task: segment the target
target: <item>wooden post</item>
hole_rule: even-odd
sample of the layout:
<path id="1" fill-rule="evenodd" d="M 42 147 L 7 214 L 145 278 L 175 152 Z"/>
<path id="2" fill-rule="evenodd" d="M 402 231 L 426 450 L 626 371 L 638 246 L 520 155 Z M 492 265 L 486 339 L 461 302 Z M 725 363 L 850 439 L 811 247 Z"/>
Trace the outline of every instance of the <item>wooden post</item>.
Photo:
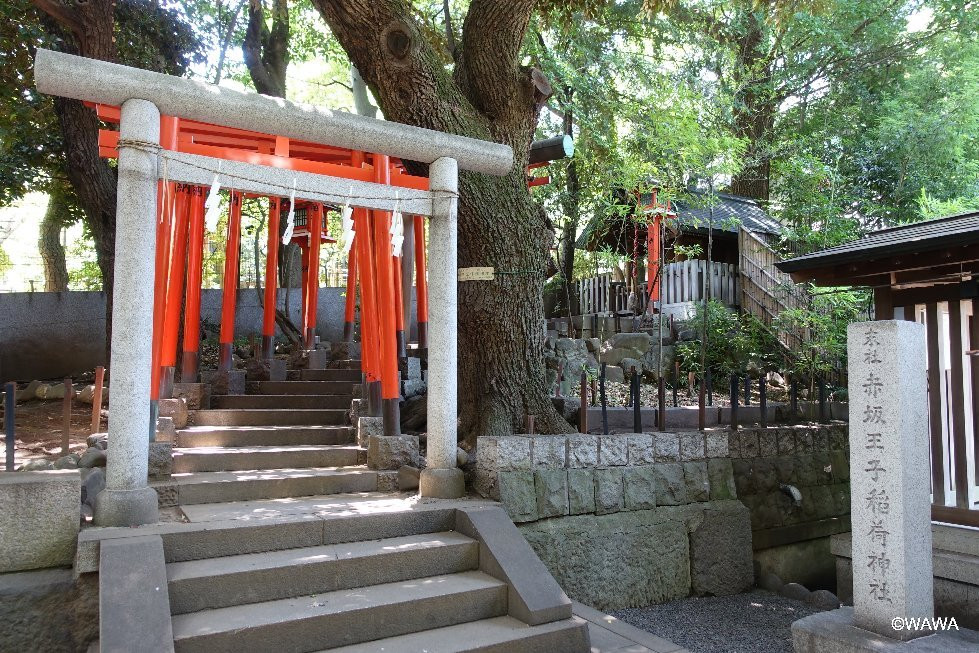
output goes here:
<path id="1" fill-rule="evenodd" d="M 353 339 L 353 327 L 355 319 L 356 307 L 357 271 L 357 249 L 356 242 L 354 242 L 348 254 L 348 266 L 345 303 L 344 324 L 343 334 L 342 338 L 344 342 L 351 342 Z"/>
<path id="2" fill-rule="evenodd" d="M 222 282 L 222 306 L 219 341 L 219 354 L 218 371 L 229 372 L 232 368 L 232 355 L 237 297 L 239 265 L 241 224 L 242 194 L 237 191 L 231 191 L 229 219 L 228 221 L 224 271 Z"/>
<path id="3" fill-rule="evenodd" d="M 62 455 L 68 455 L 70 444 L 71 422 L 71 406 L 74 393 L 71 378 L 64 378 L 63 416 Z"/>
<path id="4" fill-rule="evenodd" d="M 767 427 L 767 389 L 765 376 L 763 373 L 759 379 L 759 397 L 760 419 L 760 425 L 763 429 Z"/>
<path id="5" fill-rule="evenodd" d="M 587 397 L 588 381 L 587 374 L 583 369 L 580 376 L 580 401 L 578 430 L 582 433 L 588 433 L 587 418 L 588 408 Z"/>
<path id="6" fill-rule="evenodd" d="M 204 236 L 203 188 L 194 186 L 189 226 L 186 297 L 185 303 L 181 381 L 187 383 L 197 382 L 198 374 L 200 334 L 201 294 Z"/>
<path id="7" fill-rule="evenodd" d="M 739 381 L 737 374 L 732 374 L 730 386 L 731 390 L 730 397 L 730 430 L 738 430 L 738 405 Z"/>
<path id="8" fill-rule="evenodd" d="M 699 385 L 698 398 L 698 427 L 702 432 L 706 427 L 706 384 L 704 379 L 702 378 Z"/>
<path id="9" fill-rule="evenodd" d="M 377 263 L 377 284 L 379 304 L 379 323 L 381 366 L 381 387 L 382 413 L 385 435 L 395 436 L 400 434 L 400 421 L 399 412 L 400 390 L 396 333 L 397 328 L 396 319 L 394 281 L 390 235 L 391 213 L 384 211 L 373 211 L 374 223 L 375 252 Z M 387 155 L 373 154 L 374 183 L 390 184 L 390 160 Z"/>
<path id="10" fill-rule="evenodd" d="M 603 434 L 608 435 L 607 399 L 605 383 L 606 381 L 606 363 L 602 361 L 600 369 L 600 376 L 599 380 L 600 390 L 600 399 L 602 414 L 602 424 Z"/>
<path id="11" fill-rule="evenodd" d="M 162 389 L 160 395 L 165 398 L 172 396 L 172 387 L 177 359 L 181 308 L 184 288 L 189 214 L 192 204 L 190 187 L 178 183 L 176 190 L 176 211 L 172 223 L 171 247 L 164 313 L 163 337 L 160 363 L 162 367 L 161 377 Z"/>
<path id="12" fill-rule="evenodd" d="M 633 398 L 632 401 L 633 407 L 634 433 L 642 433 L 641 404 L 640 378 L 635 366 L 632 366 L 630 380 Z"/>
<path id="13" fill-rule="evenodd" d="M 171 244 L 171 224 L 175 211 L 177 184 L 170 182 L 165 185 L 161 181 L 158 185 L 156 243 L 153 318 L 153 330 L 150 396 L 153 401 L 160 399 L 165 316 L 165 311 L 167 292 L 167 273 Z M 170 150 L 176 150 L 179 119 L 169 116 L 161 116 L 161 147 Z"/>
<path id="14" fill-rule="evenodd" d="M 98 433 L 100 429 L 102 396 L 104 376 L 104 366 L 97 366 L 95 374 L 95 380 L 93 396 L 92 422 L 91 431 L 92 434 Z"/>
<path id="15" fill-rule="evenodd" d="M 660 431 L 666 431 L 666 403 L 665 380 L 664 376 L 660 375 L 658 382 L 658 424 Z M 637 394 L 638 392 L 638 382 L 637 384 Z"/>

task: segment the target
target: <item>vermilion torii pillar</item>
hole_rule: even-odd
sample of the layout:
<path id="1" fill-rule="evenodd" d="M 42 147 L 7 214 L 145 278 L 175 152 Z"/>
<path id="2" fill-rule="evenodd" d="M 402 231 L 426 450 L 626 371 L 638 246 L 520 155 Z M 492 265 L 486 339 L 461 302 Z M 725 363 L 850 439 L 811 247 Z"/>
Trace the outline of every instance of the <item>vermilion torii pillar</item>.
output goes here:
<path id="1" fill-rule="evenodd" d="M 226 252 L 222 290 L 222 313 L 219 340 L 219 354 L 218 371 L 226 372 L 232 370 L 233 356 L 233 345 L 238 284 L 240 247 L 242 196 L 240 192 L 232 190 L 230 194 L 230 207 L 228 224 L 227 229 Z"/>
<path id="2" fill-rule="evenodd" d="M 268 233 L 265 278 L 263 317 L 263 332 L 262 347 L 263 357 L 267 360 L 272 359 L 274 352 L 274 336 L 276 320 L 278 282 L 277 277 L 280 218 L 280 200 L 276 197 L 269 197 Z"/>
<path id="3" fill-rule="evenodd" d="M 204 206 L 203 189 L 199 186 L 195 186 L 192 191 L 191 209 L 189 223 L 186 286 L 186 297 L 184 311 L 184 324 L 181 375 L 181 383 L 196 383 L 198 379 L 199 366 L 201 294 L 204 236 Z"/>

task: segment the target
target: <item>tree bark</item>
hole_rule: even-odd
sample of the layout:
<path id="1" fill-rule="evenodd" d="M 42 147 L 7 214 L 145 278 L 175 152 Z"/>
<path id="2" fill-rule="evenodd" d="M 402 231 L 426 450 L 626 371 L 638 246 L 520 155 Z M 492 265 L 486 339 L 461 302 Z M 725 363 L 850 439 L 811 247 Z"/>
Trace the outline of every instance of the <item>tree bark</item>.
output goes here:
<path id="1" fill-rule="evenodd" d="M 535 414 L 537 428 L 544 433 L 570 432 L 574 429 L 553 408 L 545 382 L 543 356 L 544 342 L 543 285 L 553 233 L 543 209 L 532 201 L 525 179 L 529 149 L 542 103 L 550 94 L 550 87 L 537 70 L 517 65 L 520 47 L 535 1 L 473 0 L 465 18 L 452 74 L 416 24 L 409 3 L 399 0 L 313 0 L 315 4 L 368 85 L 388 120 L 511 145 L 516 161 L 508 176 L 496 177 L 460 171 L 458 267 L 494 266 L 498 274 L 493 282 L 460 283 L 458 328 L 460 433 L 470 445 L 480 436 L 511 434 L 522 425 L 524 414 Z M 425 167 L 406 162 L 413 172 L 425 174 Z"/>
<path id="2" fill-rule="evenodd" d="M 289 60 L 288 47 L 290 32 L 288 8 L 286 0 L 273 0 L 271 29 L 267 24 L 263 0 L 249 0 L 247 29 L 242 48 L 245 62 L 257 91 L 261 94 L 284 98 L 286 94 L 286 72 Z"/>
<path id="3" fill-rule="evenodd" d="M 41 222 L 38 246 L 43 263 L 45 279 L 45 292 L 58 292 L 67 291 L 69 281 L 64 248 L 61 242 L 61 230 L 71 222 L 70 210 L 65 195 L 65 189 L 58 183 L 52 185 L 46 210 Z"/>
<path id="4" fill-rule="evenodd" d="M 559 246 L 560 257 L 559 264 L 564 286 L 563 298 L 567 305 L 569 317 L 576 312 L 577 302 L 577 290 L 573 282 L 574 270 L 575 239 L 580 212 L 580 182 L 575 161 L 572 157 L 567 166 L 566 177 L 566 193 L 564 203 L 565 220 L 562 229 Z M 573 111 L 570 105 L 572 97 L 572 89 L 568 88 L 566 92 L 567 101 L 569 105 L 563 118 L 565 135 L 573 136 Z"/>
<path id="5" fill-rule="evenodd" d="M 770 196 L 771 156 L 768 142 L 774 128 L 777 107 L 775 103 L 771 65 L 764 51 L 764 27 L 761 16 L 754 10 L 750 10 L 745 17 L 747 28 L 737 39 L 736 65 L 733 77 L 737 91 L 734 109 L 734 133 L 747 143 L 744 165 L 731 180 L 730 190 L 734 194 L 761 200 L 768 200 Z"/>

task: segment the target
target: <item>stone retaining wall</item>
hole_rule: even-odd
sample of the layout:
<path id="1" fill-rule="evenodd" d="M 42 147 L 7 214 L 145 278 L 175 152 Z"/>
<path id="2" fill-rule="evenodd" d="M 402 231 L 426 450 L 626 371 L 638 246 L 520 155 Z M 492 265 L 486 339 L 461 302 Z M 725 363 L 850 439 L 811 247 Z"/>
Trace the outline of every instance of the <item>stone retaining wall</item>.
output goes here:
<path id="1" fill-rule="evenodd" d="M 570 596 L 604 610 L 666 602 L 695 594 L 725 595 L 742 591 L 753 583 L 749 511 L 737 500 L 727 431 L 691 433 L 638 433 L 603 436 L 583 434 L 544 436 L 520 435 L 480 439 L 474 485 L 483 495 L 500 501 L 542 560 Z"/>
<path id="2" fill-rule="evenodd" d="M 729 447 L 738 499 L 750 510 L 755 559 L 762 573 L 776 573 L 784 582 L 798 582 L 810 588 L 835 589 L 835 564 L 829 549 L 829 536 L 850 530 L 849 446 L 847 424 L 837 423 L 825 425 L 802 425 L 789 427 L 745 428 L 729 435 Z"/>

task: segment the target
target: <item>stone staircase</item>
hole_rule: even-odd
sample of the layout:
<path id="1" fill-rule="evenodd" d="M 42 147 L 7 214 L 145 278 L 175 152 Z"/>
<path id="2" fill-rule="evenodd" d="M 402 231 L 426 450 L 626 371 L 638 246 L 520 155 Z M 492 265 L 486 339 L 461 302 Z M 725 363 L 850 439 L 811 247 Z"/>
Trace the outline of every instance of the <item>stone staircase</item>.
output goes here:
<path id="1" fill-rule="evenodd" d="M 381 473 L 366 468 L 366 449 L 357 446 L 347 414 L 359 372 L 355 368 L 299 371 L 292 380 L 257 383 L 252 394 L 212 397 L 209 408 L 194 412 L 190 426 L 178 431 L 170 487 L 189 522 L 169 522 L 134 529 L 116 528 L 87 529 L 79 536 L 75 572 L 100 574 L 100 639 L 90 651 L 173 650 L 182 653 L 317 652 L 543 653 L 553 651 L 584 653 L 589 650 L 587 624 L 572 615 L 570 602 L 499 505 L 483 500 L 420 500 L 412 495 L 377 491 Z"/>
<path id="2" fill-rule="evenodd" d="M 358 369 L 301 370 L 298 380 L 258 382 L 256 394 L 213 396 L 210 409 L 195 411 L 192 426 L 177 431 L 177 446 L 174 450 L 172 482 L 180 505 L 286 498 L 378 490 L 378 474 L 366 468 L 366 449 L 356 446 L 354 429 L 347 422 L 354 384 L 361 381 Z M 351 367 L 360 362 L 348 361 Z"/>

